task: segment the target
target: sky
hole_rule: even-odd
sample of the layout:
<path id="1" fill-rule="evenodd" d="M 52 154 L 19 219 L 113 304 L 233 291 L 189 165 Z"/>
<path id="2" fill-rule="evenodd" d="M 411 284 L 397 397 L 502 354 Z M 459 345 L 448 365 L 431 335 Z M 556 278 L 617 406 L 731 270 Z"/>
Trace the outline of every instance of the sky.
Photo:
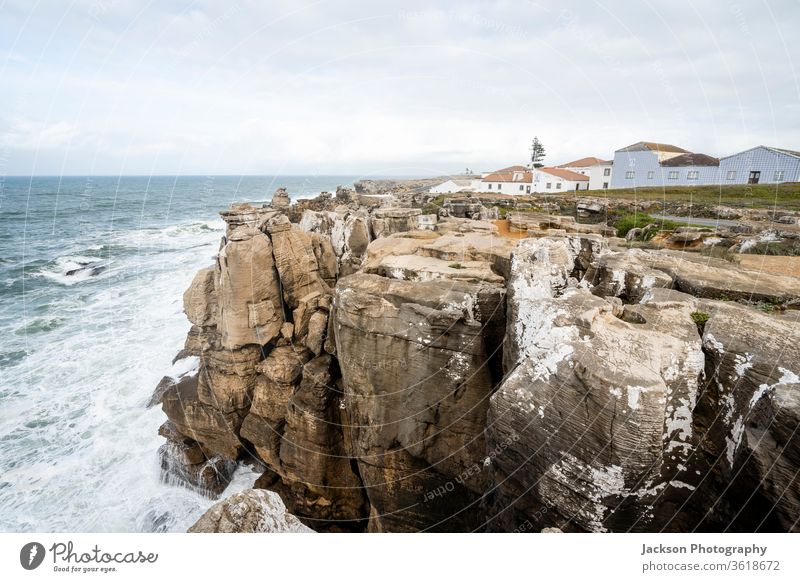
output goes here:
<path id="1" fill-rule="evenodd" d="M 69 1 L 0 0 L 0 175 L 303 174 L 418 175 L 487 170 L 528 161 L 530 140 L 537 135 L 547 149 L 546 163 L 554 165 L 587 156 L 612 158 L 614 150 L 639 141 L 658 141 L 721 157 L 760 144 L 800 150 L 800 4 L 799 0 L 590 1 L 309 1 L 305 0 L 217 1 L 76 0 Z"/>

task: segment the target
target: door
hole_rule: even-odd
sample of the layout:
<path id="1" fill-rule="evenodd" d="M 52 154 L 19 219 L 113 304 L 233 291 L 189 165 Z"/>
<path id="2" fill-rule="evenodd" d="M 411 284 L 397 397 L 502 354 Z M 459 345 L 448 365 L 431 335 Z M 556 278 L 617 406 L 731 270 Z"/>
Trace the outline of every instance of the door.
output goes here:
<path id="1" fill-rule="evenodd" d="M 748 184 L 757 184 L 759 183 L 760 175 L 761 171 L 751 171 L 749 174 Z"/>

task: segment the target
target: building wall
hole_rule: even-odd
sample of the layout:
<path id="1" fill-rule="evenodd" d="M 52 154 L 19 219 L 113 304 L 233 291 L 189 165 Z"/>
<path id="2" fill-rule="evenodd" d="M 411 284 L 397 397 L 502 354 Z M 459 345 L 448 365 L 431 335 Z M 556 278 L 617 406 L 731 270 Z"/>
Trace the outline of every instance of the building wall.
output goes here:
<path id="1" fill-rule="evenodd" d="M 497 193 L 515 195 L 524 195 L 534 191 L 532 188 L 529 190 L 527 189 L 533 185 L 531 183 L 521 182 L 480 182 L 477 188 L 477 192 L 482 192 Z"/>
<path id="2" fill-rule="evenodd" d="M 720 184 L 744 184 L 748 183 L 750 171 L 761 171 L 759 183 L 796 182 L 800 181 L 800 159 L 789 155 L 773 151 L 763 147 L 757 147 L 720 159 Z M 776 180 L 775 174 L 779 171 L 784 171 L 783 180 Z M 728 179 L 729 172 L 735 172 L 735 178 Z"/>
<path id="3" fill-rule="evenodd" d="M 614 170 L 612 174 L 611 188 L 624 188 L 658 186 L 677 186 L 719 184 L 720 168 L 715 166 L 699 166 L 663 167 L 659 165 L 658 157 L 655 152 L 643 151 L 641 152 L 615 152 L 614 163 Z M 688 172 L 697 172 L 697 179 L 689 179 Z M 669 172 L 677 172 L 677 179 L 671 179 Z M 629 172 L 633 172 L 633 177 L 629 177 Z"/>
<path id="4" fill-rule="evenodd" d="M 430 187 L 429 193 L 438 194 L 451 193 L 455 193 L 463 191 L 473 191 L 480 186 L 480 180 L 471 180 L 469 186 L 458 186 L 453 180 L 449 180 L 431 188 Z"/>
<path id="5" fill-rule="evenodd" d="M 565 166 L 565 169 L 579 173 L 580 173 L 589 177 L 588 189 L 593 190 L 603 189 L 603 184 L 607 183 L 609 188 L 611 188 L 612 177 L 613 173 L 612 164 L 606 165 L 580 166 Z M 608 169 L 609 175 L 607 176 L 604 175 L 606 169 Z"/>
<path id="6" fill-rule="evenodd" d="M 532 191 L 539 193 L 556 193 L 574 191 L 576 190 L 576 185 L 580 184 L 580 190 L 584 190 L 588 188 L 588 182 L 584 181 L 573 181 L 539 171 L 534 171 L 533 184 Z M 547 189 L 547 183 L 551 183 L 551 188 Z"/>

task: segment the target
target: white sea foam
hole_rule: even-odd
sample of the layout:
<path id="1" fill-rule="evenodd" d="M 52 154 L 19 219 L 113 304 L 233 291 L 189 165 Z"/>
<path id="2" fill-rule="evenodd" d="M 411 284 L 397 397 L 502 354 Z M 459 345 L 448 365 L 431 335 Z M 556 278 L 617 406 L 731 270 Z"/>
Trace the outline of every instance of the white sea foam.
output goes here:
<path id="1" fill-rule="evenodd" d="M 219 241 L 220 230 L 190 228 L 186 231 L 161 229 L 161 250 L 128 255 L 95 277 L 96 285 L 73 287 L 51 303 L 49 317 L 60 317 L 60 327 L 48 331 L 46 341 L 31 336 L 23 338 L 28 355 L 14 365 L 3 369 L 0 436 L 0 531 L 184 531 L 213 501 L 186 489 L 162 484 L 156 451 L 163 440 L 156 431 L 165 418 L 159 407 L 148 410 L 142 406 L 164 374 L 182 375 L 196 369 L 196 359 L 188 358 L 171 365 L 171 358 L 182 346 L 189 325 L 182 311 L 181 295 L 197 269 L 207 264 Z M 65 286 L 87 281 L 91 276 L 65 274 L 71 269 L 98 264 L 98 257 L 65 254 L 40 271 L 40 275 Z M 237 478 L 238 487 L 251 486 L 254 477 L 245 470 Z M 164 239 L 179 240 L 175 245 Z"/>

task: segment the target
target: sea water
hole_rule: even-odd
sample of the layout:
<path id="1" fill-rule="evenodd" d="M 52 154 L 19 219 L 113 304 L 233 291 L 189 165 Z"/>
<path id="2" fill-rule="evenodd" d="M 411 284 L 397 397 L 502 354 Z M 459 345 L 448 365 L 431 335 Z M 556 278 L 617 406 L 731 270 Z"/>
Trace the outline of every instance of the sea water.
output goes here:
<path id="1" fill-rule="evenodd" d="M 296 176 L 286 177 L 0 177 L 0 531 L 110 531 L 185 531 L 214 501 L 188 489 L 161 483 L 157 450 L 163 440 L 156 432 L 165 418 L 159 407 L 144 407 L 161 377 L 171 372 L 173 355 L 182 347 L 189 325 L 182 310 L 182 294 L 198 269 L 211 264 L 225 226 L 217 213 L 233 202 L 268 202 L 275 187 L 286 186 L 292 198 L 313 196 L 353 182 L 353 176 Z M 252 485 L 256 475 L 242 466 L 226 494 Z"/>

